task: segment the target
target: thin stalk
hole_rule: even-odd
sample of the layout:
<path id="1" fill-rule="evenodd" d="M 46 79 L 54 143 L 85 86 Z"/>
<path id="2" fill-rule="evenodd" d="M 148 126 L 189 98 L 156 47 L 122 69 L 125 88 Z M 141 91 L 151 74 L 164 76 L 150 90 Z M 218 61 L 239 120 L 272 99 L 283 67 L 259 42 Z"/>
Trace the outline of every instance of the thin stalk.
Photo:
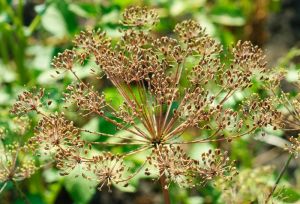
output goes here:
<path id="1" fill-rule="evenodd" d="M 120 138 L 118 139 L 133 141 L 131 140 L 142 142 L 147 142 L 147 140 L 138 139 L 133 137 L 131 137 L 119 136 L 105 133 L 97 132 L 92 131 L 84 129 L 80 129 L 81 131 L 86 132 L 92 134 L 98 135 L 100 136 L 107 137 L 112 138 L 110 137 L 116 138 Z"/>
<path id="2" fill-rule="evenodd" d="M 191 141 L 181 142 L 175 142 L 171 144 L 187 144 L 200 143 L 215 142 L 220 141 L 224 141 L 230 139 L 235 139 L 241 137 L 250 133 L 256 129 L 254 128 L 250 129 L 250 130 L 240 134 L 232 136 L 227 138 L 225 137 L 213 139 L 209 139 L 212 137 L 210 136 L 206 138 Z"/>
<path id="3" fill-rule="evenodd" d="M 178 85 L 180 80 L 183 68 L 185 61 L 185 57 L 181 64 L 178 64 L 178 66 L 176 70 L 175 79 L 175 83 L 173 89 L 174 87 L 174 91 L 176 91 L 176 89 L 175 89 Z M 167 114 L 166 112 L 165 116 L 162 128 L 164 131 L 166 123 L 169 116 L 173 101 L 174 101 L 174 97 L 173 95 L 170 103 L 168 106 L 167 110 Z M 179 72 L 179 76 L 178 74 Z"/>
<path id="4" fill-rule="evenodd" d="M 162 193 L 163 191 L 164 204 L 171 204 L 169 191 L 167 187 L 168 187 L 168 185 L 166 181 L 166 177 L 164 172 L 161 168 L 159 171 L 159 177 Z M 159 150 L 158 149 L 157 147 L 159 146 L 155 146 L 155 149 Z M 160 155 L 160 150 L 159 153 Z"/>
<path id="5" fill-rule="evenodd" d="M 266 204 L 268 203 L 271 197 L 274 193 L 282 177 L 287 169 L 287 166 L 288 168 L 290 162 L 293 157 L 293 154 L 291 154 L 283 167 L 273 187 L 266 200 L 265 201 Z"/>
<path id="6" fill-rule="evenodd" d="M 13 37 L 10 37 L 10 42 L 12 49 L 17 70 L 19 77 L 18 75 L 21 84 L 27 84 L 30 80 L 28 69 L 26 68 L 25 61 L 25 49 L 27 45 L 26 38 L 26 37 L 20 27 L 16 32 L 17 44 L 16 41 Z"/>
<path id="7" fill-rule="evenodd" d="M 147 115 L 147 109 L 149 108 L 145 108 L 145 106 L 139 102 L 132 89 L 130 85 L 128 85 L 124 88 L 126 88 L 127 92 L 131 94 L 131 97 L 139 109 L 141 109 L 141 117 L 140 119 L 142 123 L 144 126 L 148 131 L 149 132 L 153 134 L 154 132 L 153 126 L 152 126 L 149 118 L 151 118 L 151 117 Z M 140 93 L 140 89 L 141 87 L 139 84 L 138 86 L 138 90 Z M 146 103 L 145 104 L 146 106 Z"/>
<path id="8" fill-rule="evenodd" d="M 143 134 L 139 132 L 136 132 L 132 130 L 127 128 L 123 125 L 112 119 L 104 115 L 99 113 L 100 112 L 96 112 L 97 114 L 107 121 L 113 124 L 119 128 L 123 130 L 125 130 L 129 132 L 134 134 L 143 138 L 147 138 L 147 135 Z"/>
<path id="9" fill-rule="evenodd" d="M 164 200 L 164 204 L 171 204 L 169 191 L 168 188 L 165 188 L 167 184 L 166 183 L 166 179 L 164 173 L 162 173 L 162 176 L 160 178 L 161 190 L 162 188 Z"/>
<path id="10" fill-rule="evenodd" d="M 147 163 L 147 159 L 139 168 L 136 172 L 132 174 L 127 178 L 123 180 L 120 180 L 120 182 L 126 182 L 133 178 L 135 176 L 140 172 L 141 172 L 141 171 Z"/>
<path id="11" fill-rule="evenodd" d="M 110 145 L 115 146 L 113 145 L 118 145 L 122 146 L 120 145 L 126 145 L 124 146 L 129 145 L 144 145 L 147 143 L 139 143 L 135 142 L 137 143 L 123 142 L 88 142 L 91 144 L 106 145 Z"/>
<path id="12" fill-rule="evenodd" d="M 151 148 L 151 146 L 144 146 L 139 148 L 138 148 L 127 153 L 123 154 L 123 157 L 127 157 L 132 155 L 135 154 L 139 153 L 140 152 L 145 151 Z"/>
<path id="13" fill-rule="evenodd" d="M 9 62 L 9 52 L 8 54 L 9 46 L 7 40 L 7 30 L 4 30 L 7 28 L 1 28 L 3 32 L 1 33 L 0 38 L 2 45 L 0 47 L 0 56 L 4 64 L 8 64 Z"/>
<path id="14" fill-rule="evenodd" d="M 0 190 L 0 195 L 2 193 L 7 185 L 7 180 L 2 186 Z"/>

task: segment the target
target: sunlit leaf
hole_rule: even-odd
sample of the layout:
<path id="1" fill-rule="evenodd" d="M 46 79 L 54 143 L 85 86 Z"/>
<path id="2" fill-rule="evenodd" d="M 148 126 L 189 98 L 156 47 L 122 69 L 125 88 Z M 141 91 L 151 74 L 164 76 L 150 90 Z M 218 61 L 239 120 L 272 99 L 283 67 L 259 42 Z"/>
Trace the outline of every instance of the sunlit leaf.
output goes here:
<path id="1" fill-rule="evenodd" d="M 65 36 L 68 32 L 67 30 L 67 26 L 63 16 L 62 13 L 60 13 L 56 6 L 51 5 L 51 6 L 48 7 L 44 15 L 43 15 L 41 20 L 43 28 L 49 32 L 57 37 L 61 37 Z"/>

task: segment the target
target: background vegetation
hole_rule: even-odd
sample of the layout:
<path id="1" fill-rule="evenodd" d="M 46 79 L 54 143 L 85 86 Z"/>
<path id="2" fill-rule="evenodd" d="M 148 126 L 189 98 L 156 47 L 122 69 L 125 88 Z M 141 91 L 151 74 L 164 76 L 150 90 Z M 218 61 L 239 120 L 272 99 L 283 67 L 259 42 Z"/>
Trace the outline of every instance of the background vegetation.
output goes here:
<path id="1" fill-rule="evenodd" d="M 267 49 L 270 66 L 279 67 L 284 67 L 288 70 L 287 79 L 282 88 L 293 91 L 288 82 L 294 80 L 299 68 L 298 60 L 300 50 L 296 47 L 299 33 L 297 26 L 300 22 L 300 7 L 296 0 L 239 0 L 153 0 L 149 1 L 129 0 L 26 0 L 0 0 L 0 127 L 5 129 L 6 138 L 30 137 L 34 132 L 30 127 L 22 137 L 14 126 L 16 122 L 9 113 L 9 108 L 21 91 L 33 87 L 45 87 L 49 98 L 54 99 L 54 112 L 61 100 L 61 92 L 72 80 L 67 76 L 63 78 L 51 77 L 56 74 L 51 68 L 51 59 L 59 52 L 71 46 L 74 35 L 87 28 L 100 28 L 106 31 L 108 35 L 114 38 L 118 37 L 120 13 L 127 7 L 131 5 L 145 5 L 156 8 L 162 18 L 155 31 L 159 35 L 169 35 L 177 22 L 191 18 L 197 20 L 213 36 L 225 46 L 230 46 L 239 39 L 250 40 L 255 44 Z M 19 183 L 19 191 L 10 182 L 0 196 L 0 203 L 87 203 L 155 203 L 160 202 L 160 194 L 157 185 L 151 181 L 140 178 L 126 192 L 116 189 L 112 193 L 102 192 L 97 192 L 84 180 L 69 177 L 61 178 L 54 168 L 46 166 L 30 178 Z M 240 189 L 237 203 L 245 203 L 258 202 L 259 197 L 264 190 L 271 188 L 281 167 L 287 159 L 288 155 L 283 149 L 286 139 L 282 131 L 278 130 L 269 132 L 266 137 L 247 137 L 229 144 L 214 144 L 218 147 L 229 150 L 232 158 L 238 161 L 237 165 L 241 173 L 235 184 Z M 178 189 L 171 186 L 172 199 L 174 203 L 223 203 L 231 192 L 225 192 L 209 185 L 204 188 L 189 190 Z M 279 187 L 284 187 L 276 202 L 293 203 L 300 201 L 300 178 L 299 161 L 293 160 Z M 109 133 L 116 133 L 115 129 L 109 124 L 97 118 L 90 118 L 86 120 L 75 118 L 76 124 Z M 113 102 L 118 103 L 119 98 L 115 97 L 116 90 L 104 81 L 97 86 L 113 98 Z M 190 154 L 198 154 L 210 147 L 206 144 L 200 144 L 190 149 Z M 83 78 L 89 77 L 88 69 L 81 69 L 79 76 Z M 35 123 L 34 116 L 28 123 Z M 260 92 L 254 87 L 252 92 Z"/>

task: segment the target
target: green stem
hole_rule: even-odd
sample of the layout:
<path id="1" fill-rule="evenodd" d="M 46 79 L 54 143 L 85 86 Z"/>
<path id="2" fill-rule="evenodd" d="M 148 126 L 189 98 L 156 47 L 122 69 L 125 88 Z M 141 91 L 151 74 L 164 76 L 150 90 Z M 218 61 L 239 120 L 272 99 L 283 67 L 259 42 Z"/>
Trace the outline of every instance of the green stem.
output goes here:
<path id="1" fill-rule="evenodd" d="M 12 180 L 18 192 L 26 204 L 30 204 L 30 202 L 24 193 L 20 188 L 17 182 L 13 180 Z"/>
<path id="2" fill-rule="evenodd" d="M 0 47 L 0 56 L 3 62 L 3 64 L 8 64 L 9 62 L 8 45 L 6 39 L 7 39 L 6 32 L 7 34 L 6 28 L 7 30 L 6 25 L 2 25 L 2 27 L 0 29 L 2 32 L 0 35 L 0 39 L 2 43 L 2 45 Z"/>
<path id="3" fill-rule="evenodd" d="M 0 195 L 2 193 L 7 185 L 7 180 L 2 186 L 0 190 Z"/>
<path id="4" fill-rule="evenodd" d="M 274 193 L 280 181 L 286 170 L 289 165 L 290 162 L 293 157 L 293 154 L 291 154 L 288 159 L 284 166 L 283 167 L 273 187 L 267 198 L 265 202 L 267 204 Z"/>
<path id="5" fill-rule="evenodd" d="M 27 84 L 29 81 L 29 71 L 25 66 L 25 49 L 27 45 L 26 38 L 26 37 L 21 29 L 22 28 L 17 29 L 14 37 L 13 32 L 10 38 L 10 45 L 12 49 L 17 70 L 19 77 L 20 82 L 23 86 L 23 84 Z M 16 43 L 17 40 L 17 45 Z"/>

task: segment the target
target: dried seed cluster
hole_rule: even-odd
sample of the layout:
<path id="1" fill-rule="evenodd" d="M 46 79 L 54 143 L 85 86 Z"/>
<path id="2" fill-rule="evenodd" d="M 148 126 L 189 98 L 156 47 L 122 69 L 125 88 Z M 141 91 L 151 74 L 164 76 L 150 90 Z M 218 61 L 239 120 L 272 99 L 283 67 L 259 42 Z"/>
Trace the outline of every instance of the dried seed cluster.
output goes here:
<path id="1" fill-rule="evenodd" d="M 226 152 L 222 153 L 219 148 L 215 150 L 210 150 L 207 152 L 202 154 L 201 156 L 202 160 L 202 164 L 198 167 L 198 170 L 205 179 L 204 181 L 208 181 L 213 179 L 217 177 L 222 178 L 227 180 L 231 180 L 233 176 L 236 176 L 237 174 L 236 168 L 234 167 L 233 163 L 230 162 Z"/>
<path id="2" fill-rule="evenodd" d="M 289 152 L 289 153 L 293 154 L 297 159 L 299 157 L 300 149 L 300 144 L 299 137 L 296 138 L 292 136 L 292 137 L 289 138 L 290 144 L 286 147 Z"/>
<path id="3" fill-rule="evenodd" d="M 100 190 L 104 187 L 102 186 L 107 186 L 109 190 L 110 192 L 112 184 L 117 184 L 122 182 L 126 184 L 127 186 L 126 181 L 123 176 L 126 171 L 128 171 L 121 156 L 110 154 L 112 153 L 106 152 L 102 154 L 104 155 L 96 156 L 93 159 L 95 165 L 88 165 L 87 169 L 93 172 L 96 180 L 98 183 L 98 189 Z"/>
<path id="4" fill-rule="evenodd" d="M 15 134 L 17 136 L 14 138 L 6 137 L 2 137 L 0 143 L 0 182 L 5 184 L 10 181 L 20 181 L 30 177 L 40 168 L 37 164 L 34 157 L 36 153 L 36 149 L 34 145 L 27 141 L 24 136 L 27 132 L 28 126 L 27 120 L 23 118 L 21 118 L 14 122 L 16 127 L 11 134 Z M 8 133 L 8 131 L 2 131 L 3 135 Z"/>
<path id="5" fill-rule="evenodd" d="M 278 95 L 275 101 L 274 106 L 278 106 L 283 113 L 282 115 L 283 115 L 278 122 L 281 124 L 281 128 L 286 131 L 286 135 L 290 137 L 288 139 L 289 141 L 288 145 L 287 143 L 285 149 L 291 154 L 295 157 L 298 158 L 300 151 L 299 131 L 300 127 L 300 101 L 299 94 L 293 97 L 288 93 L 281 92 L 279 96 Z M 282 73 L 277 76 L 276 82 L 278 87 L 279 82 L 284 79 L 284 77 L 283 73 Z M 300 88 L 299 80 L 295 82 L 293 84 L 297 90 Z M 274 93 L 275 95 L 275 90 Z M 298 78 L 299 79 L 299 75 Z"/>
<path id="6" fill-rule="evenodd" d="M 158 16 L 154 9 L 151 10 L 145 7 L 133 7 L 126 9 L 125 12 L 124 11 L 123 16 L 122 24 L 128 26 L 139 26 L 154 25 L 158 20 Z"/>
<path id="7" fill-rule="evenodd" d="M 104 95 L 100 95 L 97 92 L 93 91 L 93 87 L 88 87 L 86 84 L 80 83 L 77 84 L 68 86 L 67 89 L 69 92 L 65 94 L 65 101 L 76 104 L 78 108 L 82 111 L 87 115 L 91 113 L 101 113 L 102 110 L 105 106 L 105 100 Z"/>
<path id="8" fill-rule="evenodd" d="M 177 147 L 173 146 L 165 146 L 159 145 L 157 148 L 153 149 L 152 156 L 148 158 L 149 164 L 155 167 L 158 171 L 158 175 L 166 177 L 166 184 L 165 188 L 168 188 L 168 185 L 172 182 L 184 187 L 192 187 L 194 182 L 193 177 L 196 177 L 196 170 L 195 166 L 198 162 L 188 157 L 186 153 L 178 146 Z M 147 169 L 145 173 L 150 175 L 152 173 Z"/>
<path id="9" fill-rule="evenodd" d="M 148 157 L 149 164 L 155 167 L 158 171 L 158 175 L 166 177 L 166 189 L 170 183 L 175 183 L 181 186 L 187 188 L 196 186 L 195 180 L 199 180 L 198 185 L 206 183 L 206 182 L 216 178 L 222 178 L 225 180 L 230 180 L 232 176 L 236 175 L 237 171 L 231 162 L 230 162 L 226 151 L 223 155 L 219 149 L 214 150 L 210 150 L 206 152 L 201 155 L 201 161 L 190 158 L 184 150 L 179 146 L 167 146 L 159 145 L 157 148 L 153 149 L 152 156 Z M 150 175 L 148 167 L 145 171 L 146 175 Z"/>
<path id="10" fill-rule="evenodd" d="M 251 87 L 254 79 L 263 82 L 268 81 L 268 71 L 266 67 L 265 57 L 260 49 L 254 46 L 249 42 L 240 42 L 231 50 L 231 54 L 224 57 L 231 63 L 226 65 L 220 57 L 224 55 L 221 45 L 211 37 L 206 34 L 204 29 L 196 22 L 191 20 L 185 21 L 176 25 L 174 33 L 177 38 L 167 37 L 154 37 L 149 29 L 158 21 L 158 17 L 154 10 L 138 7 L 132 7 L 125 11 L 122 19 L 123 27 L 120 31 L 123 35 L 117 43 L 112 43 L 105 33 L 100 31 L 83 31 L 74 40 L 75 47 L 60 54 L 53 60 L 53 66 L 58 69 L 70 71 L 78 81 L 69 86 L 65 94 L 65 102 L 74 104 L 79 112 L 85 116 L 91 114 L 96 115 L 111 123 L 117 128 L 125 132 L 127 136 L 115 135 L 77 128 L 61 114 L 49 114 L 36 109 L 38 102 L 42 95 L 35 96 L 27 92 L 20 96 L 12 112 L 17 114 L 35 110 L 41 115 L 41 119 L 36 129 L 36 134 L 32 140 L 35 144 L 43 145 L 43 149 L 51 155 L 57 162 L 57 167 L 62 170 L 63 175 L 70 173 L 76 166 L 80 166 L 94 176 L 81 175 L 86 178 L 96 180 L 100 190 L 106 185 L 110 190 L 112 184 L 126 183 L 140 171 L 144 170 L 146 175 L 156 174 L 157 178 L 164 178 L 166 182 L 165 188 L 174 183 L 186 187 L 194 187 L 197 180 L 200 185 L 217 177 L 223 177 L 229 179 L 237 172 L 229 160 L 227 153 L 223 153 L 219 150 L 211 150 L 203 154 L 199 160 L 191 159 L 184 150 L 183 146 L 195 143 L 229 141 L 254 132 L 258 129 L 272 124 L 281 115 L 270 106 L 271 100 L 250 96 L 237 107 L 231 107 L 228 102 L 234 98 L 235 94 L 240 93 Z M 91 70 L 98 78 L 104 75 L 116 88 L 123 101 L 117 108 L 92 86 L 86 83 L 79 78 L 73 68 L 76 63 L 82 64 L 87 60 L 93 60 L 97 66 Z M 142 151 L 146 151 L 148 155 L 144 162 L 138 170 L 127 178 L 124 173 L 130 171 L 124 161 L 129 155 L 136 154 Z M 101 149 L 105 146 L 133 146 L 137 149 L 118 156 L 106 151 L 98 155 L 90 155 L 90 149 L 94 147 Z M 86 141 L 80 136 L 82 132 L 108 138 L 106 142 L 96 142 Z M 181 135 L 191 128 L 198 128 L 199 136 L 187 140 Z M 157 172 L 152 172 L 153 167 Z"/>
<path id="11" fill-rule="evenodd" d="M 38 94 L 33 94 L 32 92 L 28 91 L 23 92 L 23 93 L 18 96 L 18 100 L 13 106 L 10 112 L 16 115 L 23 115 L 28 113 L 32 111 L 38 111 L 38 107 L 39 108 L 42 106 L 41 99 L 44 95 L 44 89 L 40 89 Z"/>
<path id="12" fill-rule="evenodd" d="M 35 135 L 31 140 L 32 143 L 41 144 L 45 144 L 43 148 L 47 151 L 57 151 L 64 148 L 64 146 L 76 146 L 80 147 L 81 145 L 81 141 L 78 137 L 78 133 L 79 133 L 78 129 L 73 126 L 73 123 L 65 119 L 63 115 L 59 114 L 55 114 L 53 115 L 45 116 L 40 120 L 38 125 L 37 126 Z"/>
<path id="13" fill-rule="evenodd" d="M 240 171 L 238 175 L 234 176 L 230 182 L 226 182 L 225 183 L 223 179 L 219 179 L 216 183 L 217 188 L 219 188 L 221 192 L 221 199 L 224 203 L 229 204 L 237 204 L 245 202 L 252 202 L 265 203 L 265 200 L 269 192 L 271 187 L 272 187 L 270 181 L 272 176 L 273 168 L 269 166 L 263 166 L 253 169 L 245 169 Z"/>
<path id="14" fill-rule="evenodd" d="M 62 53 L 58 54 L 58 56 L 54 57 L 52 64 L 54 67 L 68 70 L 72 70 L 74 62 L 76 59 L 76 53 L 72 50 L 66 50 Z"/>

